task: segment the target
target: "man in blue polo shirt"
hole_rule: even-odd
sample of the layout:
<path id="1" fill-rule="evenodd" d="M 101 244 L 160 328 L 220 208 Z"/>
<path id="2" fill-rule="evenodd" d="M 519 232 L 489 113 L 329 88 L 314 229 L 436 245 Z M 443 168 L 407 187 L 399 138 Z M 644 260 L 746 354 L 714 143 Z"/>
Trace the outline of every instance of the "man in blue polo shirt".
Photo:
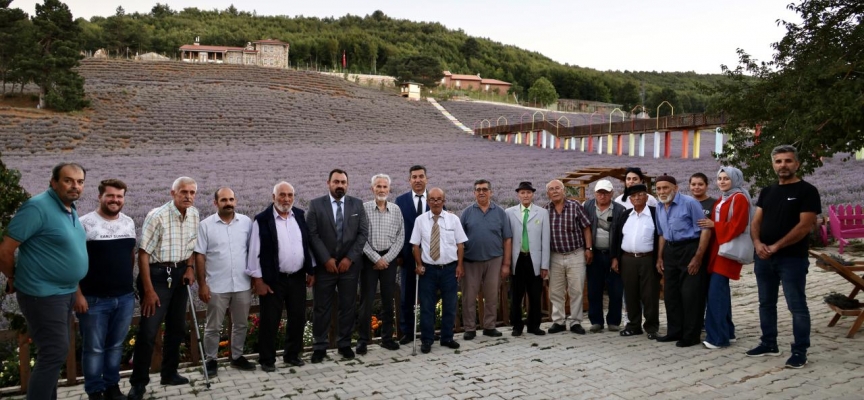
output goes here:
<path id="1" fill-rule="evenodd" d="M 86 274 L 88 267 L 85 231 L 79 221 L 75 204 L 82 192 L 86 174 L 83 167 L 74 163 L 61 163 L 53 168 L 49 189 L 25 202 L 19 209 L 9 225 L 7 233 L 0 245 L 0 270 L 8 279 L 10 284 L 17 293 L 17 301 L 26 321 L 28 332 L 36 345 L 39 356 L 30 377 L 27 399 L 55 399 L 60 370 L 67 357 L 69 345 L 69 319 L 78 283 Z M 20 250 L 15 263 L 15 249 Z"/>
<path id="2" fill-rule="evenodd" d="M 665 276 L 664 299 L 667 315 L 667 334 L 656 339 L 660 342 L 676 342 L 677 347 L 688 347 L 701 343 L 701 329 L 703 325 L 708 276 L 702 260 L 711 236 L 711 229 L 702 230 L 696 222 L 705 217 L 700 203 L 692 197 L 678 193 L 678 188 L 676 178 L 664 174 L 656 179 L 657 194 L 661 203 L 657 208 L 658 231 L 660 232 L 657 271 Z"/>

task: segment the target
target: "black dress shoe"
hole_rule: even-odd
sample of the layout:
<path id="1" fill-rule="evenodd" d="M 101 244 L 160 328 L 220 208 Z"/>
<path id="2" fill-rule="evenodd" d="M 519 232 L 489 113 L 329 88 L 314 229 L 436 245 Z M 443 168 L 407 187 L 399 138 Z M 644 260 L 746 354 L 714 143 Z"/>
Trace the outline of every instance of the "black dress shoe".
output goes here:
<path id="1" fill-rule="evenodd" d="M 94 392 L 92 393 L 88 393 L 88 400 L 104 400 L 105 398 L 105 393 L 103 392 Z"/>
<path id="2" fill-rule="evenodd" d="M 466 331 L 463 335 L 463 339 L 466 340 L 473 340 L 476 336 L 476 332 L 474 331 Z"/>
<path id="3" fill-rule="evenodd" d="M 421 344 L 421 351 L 423 354 L 427 354 L 431 352 L 431 344 Z"/>
<path id="4" fill-rule="evenodd" d="M 209 360 L 205 363 L 205 367 L 208 377 L 213 377 L 217 376 L 218 372 L 218 364 L 216 360 Z"/>
<path id="5" fill-rule="evenodd" d="M 680 337 L 665 335 L 667 336 L 663 336 L 657 337 L 656 341 L 661 342 L 676 342 L 680 340 Z"/>
<path id="6" fill-rule="evenodd" d="M 399 343 L 396 342 L 392 340 L 387 340 L 389 341 L 383 341 L 380 346 L 383 348 L 390 350 L 398 350 L 400 347 Z"/>
<path id="7" fill-rule="evenodd" d="M 459 343 L 455 341 L 451 341 L 445 342 L 442 341 L 440 344 L 441 346 L 446 347 L 453 349 L 457 349 L 460 348 L 460 344 Z"/>
<path id="8" fill-rule="evenodd" d="M 409 336 L 408 334 L 404 335 L 400 338 L 398 343 L 402 345 L 405 345 L 410 343 L 414 340 L 413 339 L 410 334 Z"/>
<path id="9" fill-rule="evenodd" d="M 353 351 L 350 347 L 343 347 L 338 349 L 338 353 L 345 359 L 352 359 L 355 357 L 355 353 Z"/>
<path id="10" fill-rule="evenodd" d="M 326 351 L 324 350 L 314 350 L 312 355 L 311 358 L 311 363 L 315 364 L 316 363 L 321 363 L 324 359 L 326 356 Z"/>
<path id="11" fill-rule="evenodd" d="M 183 385 L 189 383 L 189 379 L 182 376 L 175 372 L 172 376 L 163 376 L 159 382 L 163 385 Z"/>
<path id="12" fill-rule="evenodd" d="M 297 367 L 301 367 L 305 365 L 305 362 L 297 356 L 292 356 L 294 357 L 283 358 L 283 360 L 286 364 L 291 365 Z"/>
<path id="13" fill-rule="evenodd" d="M 676 346 L 679 347 L 689 347 L 694 346 L 701 343 L 699 340 L 695 341 L 683 340 L 683 339 L 676 342 Z"/>
<path id="14" fill-rule="evenodd" d="M 127 400 L 142 400 L 144 395 L 146 392 L 146 385 L 133 385 L 130 390 L 127 396 Z"/>
<path id="15" fill-rule="evenodd" d="M 546 332 L 538 327 L 536 328 L 526 330 L 528 331 L 526 332 L 531 333 L 538 336 L 542 336 L 546 334 Z"/>
<path id="16" fill-rule="evenodd" d="M 367 347 L 366 343 L 361 343 L 356 346 L 356 354 L 360 355 L 364 355 L 367 354 Z"/>
<path id="17" fill-rule="evenodd" d="M 267 372 L 275 372 L 276 370 L 275 365 L 271 364 L 261 364 L 261 367 L 262 371 Z"/>
<path id="18" fill-rule="evenodd" d="M 494 328 L 490 329 L 484 329 L 483 331 L 483 335 L 486 336 L 495 337 L 499 337 L 503 335 L 501 332 Z"/>
<path id="19" fill-rule="evenodd" d="M 582 335 L 586 334 L 586 332 L 583 327 L 579 324 L 575 324 L 570 327 L 570 331 L 573 333 L 579 334 Z"/>
<path id="20" fill-rule="evenodd" d="M 521 336 L 523 331 L 523 327 L 521 326 L 517 327 L 513 327 L 513 329 L 511 333 L 512 336 L 516 337 Z"/>
<path id="21" fill-rule="evenodd" d="M 257 368 L 242 355 L 237 358 L 232 360 L 230 364 L 233 368 L 235 368 L 246 371 L 253 371 Z"/>
<path id="22" fill-rule="evenodd" d="M 549 334 L 553 334 L 565 331 L 566 327 L 562 325 L 555 323 L 553 323 L 551 327 L 547 330 Z"/>

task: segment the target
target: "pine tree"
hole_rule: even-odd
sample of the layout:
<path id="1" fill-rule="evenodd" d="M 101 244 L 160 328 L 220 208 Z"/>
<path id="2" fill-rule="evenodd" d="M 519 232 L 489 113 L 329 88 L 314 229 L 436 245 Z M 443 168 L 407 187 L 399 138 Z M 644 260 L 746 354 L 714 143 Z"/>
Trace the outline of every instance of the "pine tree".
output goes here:
<path id="1" fill-rule="evenodd" d="M 32 20 L 38 41 L 39 56 L 29 61 L 35 74 L 34 80 L 41 90 L 40 97 L 40 106 L 62 111 L 79 110 L 89 105 L 84 92 L 84 79 L 72 69 L 77 67 L 83 57 L 79 51 L 79 38 L 81 30 L 79 26 L 73 22 L 72 15 L 67 5 L 57 0 L 45 0 L 44 4 L 37 4 L 35 15 Z"/>

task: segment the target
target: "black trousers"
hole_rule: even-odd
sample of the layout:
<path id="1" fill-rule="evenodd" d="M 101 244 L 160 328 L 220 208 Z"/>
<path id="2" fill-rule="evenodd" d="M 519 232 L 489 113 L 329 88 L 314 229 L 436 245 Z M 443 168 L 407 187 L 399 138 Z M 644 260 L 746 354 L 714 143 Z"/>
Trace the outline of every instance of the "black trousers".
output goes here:
<path id="1" fill-rule="evenodd" d="M 629 321 L 625 329 L 632 331 L 644 330 L 649 333 L 656 333 L 659 328 L 659 299 L 660 277 L 656 269 L 653 256 L 636 257 L 621 255 L 619 265 L 624 287 L 625 306 L 627 310 Z M 643 312 L 645 320 L 644 325 L 640 326 L 642 322 Z"/>
<path id="2" fill-rule="evenodd" d="M 707 266 L 700 262 L 699 271 L 694 275 L 690 275 L 687 270 L 688 265 L 698 249 L 698 242 L 694 241 L 679 245 L 671 245 L 667 242 L 664 247 L 663 258 L 665 282 L 664 293 L 664 298 L 667 315 L 667 336 L 676 337 L 686 341 L 695 342 L 700 341 L 704 318 L 706 294 Z"/>
<path id="3" fill-rule="evenodd" d="M 171 288 L 168 287 L 167 279 L 169 274 L 166 268 L 150 265 L 150 279 L 159 300 L 160 306 L 156 308 L 154 315 L 147 317 L 141 316 L 134 349 L 134 356 L 133 370 L 130 380 L 131 385 L 146 385 L 150 382 L 149 371 L 151 366 L 153 350 L 158 330 L 164 319 L 165 325 L 161 371 L 161 376 L 170 377 L 177 373 L 179 361 L 179 347 L 186 334 L 185 318 L 186 314 L 188 297 L 187 289 L 183 282 L 184 267 L 171 269 L 170 275 L 172 279 Z M 144 288 L 139 274 L 136 284 L 143 301 Z"/>
<path id="4" fill-rule="evenodd" d="M 314 339 L 313 350 L 326 350 L 329 346 L 328 336 L 334 297 L 338 295 L 338 311 L 337 348 L 351 347 L 352 333 L 355 325 L 356 309 L 356 299 L 361 266 L 354 263 L 346 272 L 341 274 L 328 272 L 321 264 L 316 270 L 316 278 L 313 293 L 314 298 L 313 333 Z"/>
<path id="5" fill-rule="evenodd" d="M 259 297 L 260 311 L 259 340 L 258 344 L 259 360 L 260 365 L 274 365 L 276 353 L 276 340 L 283 309 L 287 311 L 287 320 L 283 359 L 287 360 L 299 357 L 303 347 L 303 337 L 306 321 L 306 274 L 302 271 L 291 274 L 279 273 L 276 285 L 271 287 L 272 293 Z"/>
<path id="6" fill-rule="evenodd" d="M 541 321 L 541 297 L 543 281 L 541 276 L 535 275 L 531 258 L 529 254 L 520 254 L 517 260 L 515 271 L 511 279 L 511 313 L 510 317 L 512 326 L 516 329 L 526 326 L 529 330 L 538 329 Z M 529 301 L 529 306 L 527 323 L 523 322 L 522 317 L 522 301 L 526 293 Z"/>
<path id="7" fill-rule="evenodd" d="M 365 257 L 360 277 L 360 301 L 358 319 L 358 343 L 369 343 L 371 339 L 371 319 L 373 304 L 377 288 L 380 281 L 380 289 L 382 310 L 381 321 L 381 335 L 382 341 L 393 341 L 394 325 L 394 293 L 396 286 L 396 280 L 397 266 L 395 262 L 391 262 L 385 270 L 375 270 L 373 262 Z"/>

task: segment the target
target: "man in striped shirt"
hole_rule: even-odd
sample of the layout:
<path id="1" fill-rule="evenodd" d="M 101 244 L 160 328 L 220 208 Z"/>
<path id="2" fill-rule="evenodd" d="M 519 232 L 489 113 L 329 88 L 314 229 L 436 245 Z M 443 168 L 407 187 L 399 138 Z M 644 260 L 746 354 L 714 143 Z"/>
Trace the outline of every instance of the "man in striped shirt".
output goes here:
<path id="1" fill-rule="evenodd" d="M 387 201 L 390 191 L 391 178 L 385 174 L 378 174 L 371 178 L 371 189 L 375 200 L 363 203 L 369 224 L 369 235 L 364 248 L 365 259 L 360 278 L 361 291 L 360 292 L 359 335 L 356 354 L 366 354 L 367 345 L 371 338 L 370 329 L 372 306 L 379 281 L 382 307 L 381 324 L 381 347 L 390 350 L 399 350 L 399 344 L 393 339 L 394 321 L 394 291 L 396 287 L 397 266 L 395 262 L 403 246 L 404 224 L 401 211 L 396 204 Z"/>
<path id="2" fill-rule="evenodd" d="M 188 384 L 189 380 L 177 373 L 179 361 L 179 347 L 185 336 L 185 322 L 187 295 L 184 280 L 191 284 L 195 281 L 193 252 L 199 228 L 199 212 L 193 205 L 198 184 L 191 178 L 181 177 L 173 182 L 171 193 L 172 200 L 151 212 L 144 222 L 139 246 L 137 287 L 141 300 L 141 315 L 134 351 L 133 372 L 130 378 L 131 389 L 128 395 L 129 400 L 142 399 L 149 381 L 149 372 L 156 335 L 164 319 L 165 327 L 161 373 L 161 385 L 177 385 Z"/>

